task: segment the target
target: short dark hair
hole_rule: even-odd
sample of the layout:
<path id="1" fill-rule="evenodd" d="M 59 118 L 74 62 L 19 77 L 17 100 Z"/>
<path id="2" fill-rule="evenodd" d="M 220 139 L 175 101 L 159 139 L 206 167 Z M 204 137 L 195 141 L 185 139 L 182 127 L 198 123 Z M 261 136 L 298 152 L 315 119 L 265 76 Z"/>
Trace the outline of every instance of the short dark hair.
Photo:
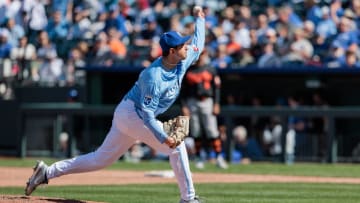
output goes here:
<path id="1" fill-rule="evenodd" d="M 166 50 L 164 51 L 163 49 L 162 56 L 164 57 L 168 56 L 170 52 L 170 50 Z"/>
<path id="2" fill-rule="evenodd" d="M 183 45 L 184 47 L 184 44 L 180 44 L 180 45 L 173 47 L 172 47 L 169 49 L 167 50 L 163 50 L 162 52 L 162 56 L 165 57 L 169 55 L 170 54 L 170 50 L 172 48 L 174 49 L 178 49 L 182 47 Z"/>

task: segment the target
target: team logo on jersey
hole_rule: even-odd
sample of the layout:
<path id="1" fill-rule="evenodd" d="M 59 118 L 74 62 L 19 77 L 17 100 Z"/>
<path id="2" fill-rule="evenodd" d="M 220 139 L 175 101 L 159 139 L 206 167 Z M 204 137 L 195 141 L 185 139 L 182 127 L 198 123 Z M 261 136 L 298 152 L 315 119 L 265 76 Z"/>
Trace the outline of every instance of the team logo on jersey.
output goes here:
<path id="1" fill-rule="evenodd" d="M 179 88 L 179 87 L 177 84 L 175 85 L 169 89 L 168 90 L 166 94 L 167 97 L 171 97 L 170 98 L 175 96 L 177 91 Z"/>
<path id="2" fill-rule="evenodd" d="M 193 46 L 193 50 L 196 52 L 200 51 L 199 50 L 199 48 L 194 45 Z"/>
<path id="3" fill-rule="evenodd" d="M 144 103 L 146 106 L 150 104 L 152 100 L 152 97 L 147 95 L 147 96 L 144 97 Z"/>

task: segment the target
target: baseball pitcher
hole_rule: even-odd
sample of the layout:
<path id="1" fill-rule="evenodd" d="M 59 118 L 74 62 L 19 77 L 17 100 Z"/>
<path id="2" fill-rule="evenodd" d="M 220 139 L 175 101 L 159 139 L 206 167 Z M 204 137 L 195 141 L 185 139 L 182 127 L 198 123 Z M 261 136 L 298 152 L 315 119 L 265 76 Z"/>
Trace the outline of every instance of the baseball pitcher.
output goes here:
<path id="1" fill-rule="evenodd" d="M 186 150 L 183 139 L 188 133 L 188 117 L 182 117 L 176 118 L 163 124 L 156 117 L 167 110 L 174 102 L 178 96 L 183 78 L 186 71 L 193 62 L 197 60 L 204 47 L 205 39 L 205 25 L 204 14 L 200 6 L 194 6 L 193 13 L 196 18 L 196 24 L 194 36 L 183 36 L 179 33 L 175 31 L 164 32 L 159 39 L 163 54 L 148 67 L 141 72 L 138 79 L 135 84 L 115 109 L 111 128 L 102 144 L 96 151 L 70 159 L 60 161 L 48 166 L 42 161 L 38 162 L 34 169 L 34 173 L 30 178 L 25 189 L 25 194 L 29 195 L 35 190 L 38 185 L 46 183 L 51 179 L 64 175 L 99 170 L 117 161 L 138 139 L 157 150 L 169 155 L 170 162 L 178 183 L 181 195 L 181 203 L 189 202 L 194 203 L 201 201 L 196 197 L 192 179 Z"/>

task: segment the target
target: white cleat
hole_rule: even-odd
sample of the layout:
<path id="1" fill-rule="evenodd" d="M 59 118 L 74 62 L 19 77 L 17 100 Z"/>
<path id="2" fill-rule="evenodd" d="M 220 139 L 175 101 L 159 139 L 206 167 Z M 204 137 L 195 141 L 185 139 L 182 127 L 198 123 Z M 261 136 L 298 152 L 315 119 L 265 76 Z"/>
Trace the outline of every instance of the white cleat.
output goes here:
<path id="1" fill-rule="evenodd" d="M 186 200 L 188 201 L 181 199 L 179 203 L 204 203 L 204 202 L 200 200 L 200 198 L 196 196 L 195 198 L 191 200 Z"/>
<path id="2" fill-rule="evenodd" d="M 48 166 L 42 161 L 38 161 L 34 168 L 33 167 L 34 171 L 32 175 L 29 179 L 26 186 L 25 191 L 25 195 L 30 195 L 36 188 L 38 186 L 41 184 L 47 184 L 48 182 L 46 175 L 46 173 Z"/>

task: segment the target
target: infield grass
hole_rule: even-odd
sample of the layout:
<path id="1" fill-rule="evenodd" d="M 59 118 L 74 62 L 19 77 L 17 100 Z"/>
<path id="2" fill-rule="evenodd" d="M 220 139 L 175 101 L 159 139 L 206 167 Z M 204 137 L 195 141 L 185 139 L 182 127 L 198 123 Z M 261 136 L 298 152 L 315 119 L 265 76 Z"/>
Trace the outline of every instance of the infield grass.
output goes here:
<path id="1" fill-rule="evenodd" d="M 306 183 L 225 183 L 199 184 L 195 183 L 197 194 L 204 198 L 207 203 L 239 203 L 243 202 L 264 203 L 271 203 L 275 202 L 288 203 L 356 203 L 360 202 L 360 184 L 340 184 Z M 131 185 L 85 186 L 50 186 L 40 187 L 32 194 L 35 196 L 42 196 L 71 199 L 118 203 L 177 203 L 180 199 L 177 184 Z M 289 166 L 281 164 L 267 163 L 255 163 L 248 165 L 231 165 L 229 169 L 225 171 L 219 169 L 212 164 L 207 164 L 205 170 L 201 171 L 197 170 L 192 166 L 192 171 L 197 172 L 259 174 L 294 175 L 332 177 L 360 177 L 360 166 L 356 164 L 329 164 L 299 163 Z M 110 170 L 135 170 L 139 171 L 158 170 L 165 170 L 170 169 L 169 162 L 143 162 L 136 164 L 119 161 L 107 169 Z M 0 166 L 10 166 L 29 167 L 33 166 L 36 159 L 0 159 Z M 23 187 L 0 187 L 0 194 L 15 195 L 23 195 Z M 49 164 L 55 161 L 55 159 L 48 159 L 44 160 Z"/>

